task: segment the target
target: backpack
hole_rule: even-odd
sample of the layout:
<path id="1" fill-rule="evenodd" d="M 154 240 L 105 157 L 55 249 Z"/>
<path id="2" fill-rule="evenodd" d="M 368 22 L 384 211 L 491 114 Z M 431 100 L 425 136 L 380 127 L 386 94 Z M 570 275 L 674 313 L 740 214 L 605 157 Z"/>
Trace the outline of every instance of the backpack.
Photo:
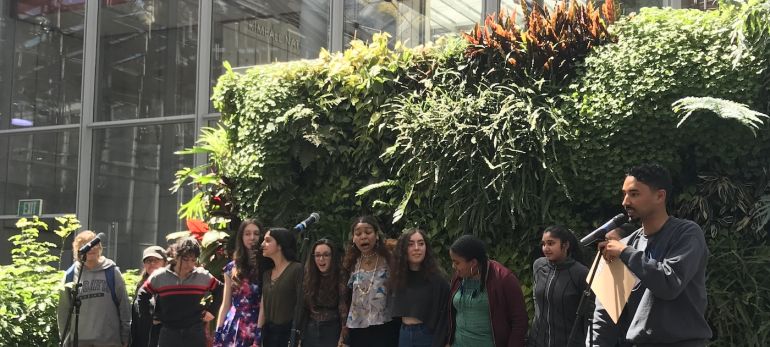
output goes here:
<path id="1" fill-rule="evenodd" d="M 116 307 L 120 307 L 120 302 L 117 296 L 115 289 L 115 272 L 116 266 L 112 266 L 104 269 L 105 277 L 106 281 L 111 293 L 112 299 Z M 65 283 L 73 282 L 74 278 L 74 271 L 78 263 L 75 262 L 66 270 L 65 275 Z"/>

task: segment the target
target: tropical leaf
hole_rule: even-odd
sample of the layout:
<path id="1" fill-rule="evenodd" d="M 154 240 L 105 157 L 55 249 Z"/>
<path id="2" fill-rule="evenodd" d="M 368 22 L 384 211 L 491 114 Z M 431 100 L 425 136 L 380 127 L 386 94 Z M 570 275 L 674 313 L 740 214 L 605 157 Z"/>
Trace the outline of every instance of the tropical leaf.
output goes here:
<path id="1" fill-rule="evenodd" d="M 208 247 L 216 242 L 223 242 L 230 236 L 226 232 L 215 230 L 210 230 L 204 234 L 203 238 L 200 245 L 204 248 L 210 248 Z"/>
<path id="2" fill-rule="evenodd" d="M 398 182 L 395 180 L 386 180 L 384 181 L 383 181 L 367 185 L 367 186 L 363 187 L 356 192 L 356 196 L 362 196 L 368 193 L 373 190 L 388 187 L 398 186 Z"/>
<path id="3" fill-rule="evenodd" d="M 758 129 L 764 124 L 764 120 L 770 117 L 768 115 L 752 110 L 745 104 L 723 99 L 710 97 L 686 97 L 675 101 L 672 105 L 672 109 L 677 113 L 681 114 L 682 118 L 677 125 L 679 127 L 696 111 L 703 110 L 710 111 L 722 118 L 736 120 L 750 129 L 755 136 Z"/>
<path id="4" fill-rule="evenodd" d="M 189 237 L 192 233 L 189 231 L 177 231 L 179 232 L 174 232 L 166 235 L 165 239 L 169 242 L 173 242 L 177 240 L 185 237 Z"/>

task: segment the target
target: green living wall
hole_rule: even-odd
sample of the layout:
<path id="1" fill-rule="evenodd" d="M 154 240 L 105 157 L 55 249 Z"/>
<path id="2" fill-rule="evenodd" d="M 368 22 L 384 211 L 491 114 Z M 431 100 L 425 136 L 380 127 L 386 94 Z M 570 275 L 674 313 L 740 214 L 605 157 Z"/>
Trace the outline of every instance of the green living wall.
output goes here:
<path id="1" fill-rule="evenodd" d="M 746 50 L 731 35 L 745 17 L 748 6 L 711 11 L 643 9 L 638 15 L 620 20 L 603 35 L 592 28 L 572 37 L 592 37 L 582 46 L 572 40 L 567 51 L 544 37 L 508 35 L 501 31 L 484 44 L 449 36 L 428 47 L 388 49 L 386 35 L 366 44 L 356 41 L 342 54 L 321 53 L 320 59 L 256 67 L 241 75 L 230 71 L 221 77 L 212 100 L 222 114 L 222 130 L 209 133 L 211 137 L 224 136 L 228 150 L 217 154 L 216 170 L 227 188 L 216 203 L 224 200 L 241 217 L 258 217 L 269 225 L 291 226 L 312 211 L 321 211 L 322 219 L 309 235 L 313 238 L 328 236 L 348 243 L 350 218 L 363 214 L 379 215 L 389 235 L 396 236 L 406 226 L 426 227 L 436 252 L 444 259 L 451 240 L 464 233 L 474 233 L 489 242 L 491 254 L 518 274 L 527 296 L 531 296 L 531 264 L 539 248 L 539 230 L 549 224 L 565 224 L 581 233 L 620 211 L 620 187 L 626 168 L 649 160 L 662 163 L 671 169 L 676 185 L 670 209 L 673 214 L 695 220 L 704 228 L 710 246 L 708 319 L 715 331 L 714 346 L 770 344 L 770 253 L 767 246 L 770 193 L 768 181 L 770 133 L 764 124 L 755 130 L 738 121 L 699 111 L 679 126 L 680 116 L 672 110 L 672 102 L 687 96 L 717 97 L 739 102 L 761 112 L 768 113 L 768 50 L 752 41 Z"/>

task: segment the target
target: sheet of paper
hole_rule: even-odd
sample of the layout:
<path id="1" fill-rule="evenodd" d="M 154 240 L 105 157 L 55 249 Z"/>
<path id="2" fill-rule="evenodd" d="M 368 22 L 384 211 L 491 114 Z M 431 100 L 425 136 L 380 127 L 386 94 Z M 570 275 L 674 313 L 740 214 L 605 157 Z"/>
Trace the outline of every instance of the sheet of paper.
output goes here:
<path id="1" fill-rule="evenodd" d="M 604 308 L 615 323 L 617 323 L 620 315 L 629 298 L 631 292 L 637 279 L 621 260 L 617 259 L 610 263 L 606 261 L 603 257 L 599 257 L 598 261 L 599 263 L 591 288 Z M 591 274 L 590 272 L 586 280 L 590 279 Z"/>

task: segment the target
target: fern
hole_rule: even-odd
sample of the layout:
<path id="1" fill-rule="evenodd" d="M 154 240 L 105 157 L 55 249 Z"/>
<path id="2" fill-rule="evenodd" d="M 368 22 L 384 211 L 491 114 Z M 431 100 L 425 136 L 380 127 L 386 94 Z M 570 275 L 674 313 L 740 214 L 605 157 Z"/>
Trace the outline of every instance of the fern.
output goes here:
<path id="1" fill-rule="evenodd" d="M 732 101 L 718 98 L 708 97 L 686 97 L 676 101 L 672 105 L 673 110 L 677 113 L 682 114 L 682 118 L 677 125 L 679 128 L 695 111 L 704 110 L 710 111 L 725 119 L 731 119 L 736 120 L 750 129 L 756 137 L 756 132 L 764 123 L 764 119 L 770 118 L 768 115 L 749 109 L 747 105 Z"/>

